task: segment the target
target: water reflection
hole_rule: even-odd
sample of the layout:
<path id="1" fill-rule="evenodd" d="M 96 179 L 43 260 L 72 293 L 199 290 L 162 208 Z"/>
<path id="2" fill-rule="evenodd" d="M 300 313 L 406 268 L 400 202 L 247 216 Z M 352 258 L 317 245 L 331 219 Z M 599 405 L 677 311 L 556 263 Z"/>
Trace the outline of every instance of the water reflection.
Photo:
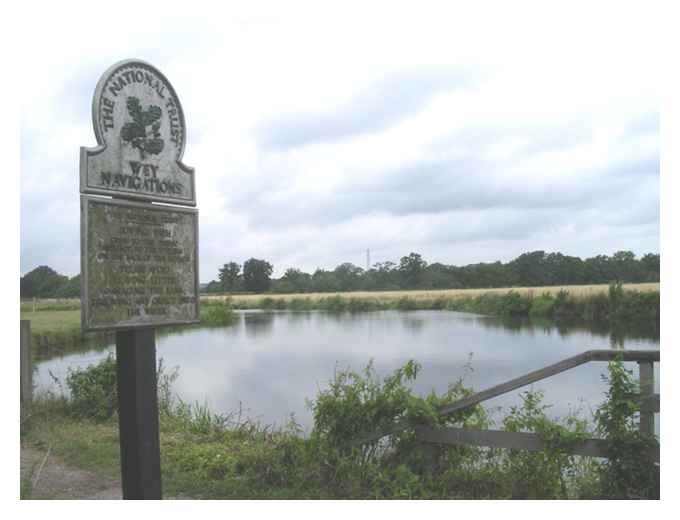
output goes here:
<path id="1" fill-rule="evenodd" d="M 242 314 L 242 321 L 246 334 L 250 337 L 256 337 L 270 334 L 274 324 L 275 314 L 271 312 L 254 312 L 250 313 Z"/>
<path id="2" fill-rule="evenodd" d="M 414 388 L 423 395 L 433 389 L 440 393 L 462 376 L 466 385 L 481 390 L 589 349 L 600 348 L 655 349 L 659 347 L 658 337 L 636 338 L 626 334 L 622 337 L 596 329 L 566 323 L 556 327 L 545 321 L 507 320 L 446 311 L 381 312 L 332 314 L 320 312 L 240 312 L 236 325 L 229 327 L 191 328 L 157 335 L 158 356 L 169 367 L 178 366 L 180 375 L 174 386 L 178 394 L 186 402 L 207 402 L 215 411 L 226 413 L 245 408 L 250 416 L 268 424 L 283 424 L 291 412 L 306 429 L 311 426 L 311 412 L 305 405 L 305 398 L 314 398 L 339 369 L 349 368 L 359 371 L 372 359 L 379 374 L 384 375 L 414 358 L 424 366 Z M 602 401 L 605 388 L 600 376 L 606 372 L 606 363 L 589 363 L 536 384 L 533 388 L 545 390 L 552 416 L 563 416 L 579 406 L 588 414 Z M 36 378 L 40 389 L 49 388 L 52 383 L 48 370 L 63 379 L 69 366 L 84 366 L 96 362 L 109 352 L 92 352 L 75 354 L 38 363 Z M 518 391 L 487 402 L 488 408 L 518 404 Z M 629 362 L 628 366 L 637 376 L 637 364 Z M 656 364 L 656 384 L 658 392 L 659 371 Z"/>

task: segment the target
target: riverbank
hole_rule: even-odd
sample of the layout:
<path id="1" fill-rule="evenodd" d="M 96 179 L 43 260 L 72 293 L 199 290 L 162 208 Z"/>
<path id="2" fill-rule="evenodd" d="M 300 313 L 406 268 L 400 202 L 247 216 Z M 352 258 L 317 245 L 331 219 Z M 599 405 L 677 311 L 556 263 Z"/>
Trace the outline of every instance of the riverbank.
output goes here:
<path id="1" fill-rule="evenodd" d="M 103 349 L 113 341 L 114 336 L 113 332 L 91 333 L 82 333 L 81 322 L 80 302 L 76 300 L 47 301 L 37 303 L 35 312 L 32 305 L 23 304 L 19 319 L 31 321 L 32 351 L 36 358 L 44 358 L 52 355 L 75 351 L 95 349 Z M 224 302 L 212 301 L 201 305 L 200 312 L 201 326 L 226 326 L 232 324 L 236 319 L 232 308 Z M 172 326 L 159 329 L 156 334 L 166 334 L 189 326 Z"/>
<path id="2" fill-rule="evenodd" d="M 660 299 L 659 284 L 631 284 L 622 286 L 611 285 L 469 290 L 413 291 L 313 294 L 214 296 L 201 296 L 201 326 L 225 326 L 235 322 L 234 310 L 275 310 L 343 312 L 362 312 L 384 310 L 412 311 L 419 310 L 447 310 L 513 318 L 523 318 L 537 322 L 548 320 L 558 324 L 599 326 L 608 330 L 618 338 L 630 332 L 647 337 L 659 337 Z M 58 353 L 107 346 L 112 340 L 112 334 L 81 334 L 79 300 L 46 300 L 21 303 L 21 319 L 30 319 L 34 353 L 42 356 Z M 163 327 L 158 333 L 172 332 L 177 327 Z"/>
<path id="3" fill-rule="evenodd" d="M 619 334 L 625 333 L 626 329 L 634 329 L 650 336 L 658 336 L 660 319 L 660 294 L 657 284 L 639 284 L 632 286 L 613 284 L 608 286 L 589 286 L 513 289 L 506 291 L 499 289 L 476 291 L 423 291 L 412 294 L 403 292 L 385 293 L 352 293 L 329 295 L 269 295 L 256 299 L 248 297 L 205 298 L 206 302 L 223 301 L 234 309 L 250 309 L 303 311 L 318 310 L 333 312 L 358 312 L 384 310 L 414 311 L 419 310 L 447 310 L 503 317 L 522 318 L 560 322 L 607 325 Z"/>
<path id="4" fill-rule="evenodd" d="M 459 381 L 443 395 L 416 396 L 410 388 L 421 367 L 412 361 L 382 379 L 377 377 L 370 364 L 362 373 L 343 371 L 314 397 L 310 405 L 314 413 L 314 429 L 305 439 L 294 421 L 278 429 L 242 418 L 238 413 L 217 416 L 206 407 L 173 401 L 171 387 L 176 374 L 159 372 L 160 444 L 164 495 L 211 499 L 433 499 L 500 499 L 515 498 L 560 499 L 658 497 L 658 482 L 647 461 L 640 458 L 641 447 L 655 441 L 639 437 L 634 416 L 637 410 L 628 399 L 623 407 L 617 395 L 635 385 L 619 364 L 610 365 L 610 398 L 600 408 L 595 431 L 582 418 L 572 415 L 562 420 L 548 419 L 539 392 L 524 392 L 522 406 L 508 410 L 499 425 L 494 425 L 481 405 L 452 416 L 440 416 L 436 410 L 473 392 Z M 66 380 L 71 398 L 44 394 L 22 409 L 21 440 L 24 447 L 48 451 L 73 468 L 94 473 L 107 481 L 118 478 L 120 471 L 115 388 L 115 362 L 111 358 Z M 439 448 L 433 465 L 431 456 L 416 442 L 412 427 L 384 439 L 382 443 L 354 444 L 359 434 L 382 429 L 397 420 L 446 426 L 532 432 L 547 440 L 547 449 L 537 452 L 445 446 Z M 569 444 L 596 434 L 625 446 L 606 461 L 567 455 Z M 31 498 L 30 485 L 22 485 L 24 498 Z"/>

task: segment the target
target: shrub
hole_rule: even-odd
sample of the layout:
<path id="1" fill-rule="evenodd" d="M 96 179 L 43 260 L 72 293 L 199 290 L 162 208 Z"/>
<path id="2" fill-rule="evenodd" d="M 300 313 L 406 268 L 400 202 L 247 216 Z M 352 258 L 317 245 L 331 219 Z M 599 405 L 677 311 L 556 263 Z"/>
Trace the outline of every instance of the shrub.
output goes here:
<path id="1" fill-rule="evenodd" d="M 639 385 L 632 377 L 632 373 L 625 369 L 621 361 L 609 362 L 608 371 L 609 375 L 602 378 L 610 384 L 606 401 L 599 407 L 595 414 L 597 430 L 601 437 L 609 441 L 608 458 L 600 467 L 600 483 L 602 495 L 612 498 L 659 498 L 659 484 L 657 470 L 649 458 L 649 450 L 659 447 L 655 436 L 640 433 L 637 418 L 639 411 L 639 403 L 630 396 L 639 392 Z"/>
<path id="2" fill-rule="evenodd" d="M 220 301 L 206 305 L 206 304 L 201 305 L 201 323 L 208 325 L 228 325 L 233 323 L 236 318 L 230 303 L 228 302 L 218 302 Z"/>
<path id="3" fill-rule="evenodd" d="M 573 416 L 568 417 L 565 426 L 548 418 L 544 412 L 549 406 L 541 404 L 543 394 L 539 391 L 527 391 L 521 394 L 522 407 L 513 406 L 503 422 L 506 431 L 514 432 L 525 431 L 537 433 L 546 444 L 546 449 L 536 452 L 520 450 L 508 450 L 503 459 L 503 473 L 508 482 L 512 497 L 540 499 L 553 498 L 568 498 L 568 492 L 565 478 L 566 474 L 574 471 L 576 462 L 574 456 L 569 454 L 569 447 L 575 442 L 587 438 L 586 422 Z"/>
<path id="4" fill-rule="evenodd" d="M 533 318 L 550 318 L 553 316 L 555 300 L 550 294 L 544 294 L 532 300 L 530 306 L 529 315 Z"/>
<path id="5" fill-rule="evenodd" d="M 68 410 L 74 416 L 80 418 L 88 418 L 100 421 L 107 420 L 114 416 L 118 409 L 116 360 L 110 353 L 105 359 L 94 365 L 81 369 L 73 369 L 69 368 L 66 380 L 66 384 L 70 392 L 70 398 L 68 402 Z M 178 376 L 178 370 L 176 366 L 170 373 L 166 372 L 162 358 L 158 361 L 157 376 L 158 403 L 160 412 L 167 412 L 172 406 L 171 386 Z"/>
<path id="6" fill-rule="evenodd" d="M 399 298 L 396 304 L 396 308 L 401 311 L 412 311 L 418 309 L 418 305 L 416 301 L 406 296 L 402 296 L 404 297 Z"/>
<path id="7" fill-rule="evenodd" d="M 528 316 L 530 305 L 530 301 L 528 297 L 522 295 L 515 291 L 509 291 L 508 293 L 501 297 L 500 306 L 500 314 L 506 316 Z"/>
<path id="8" fill-rule="evenodd" d="M 78 417 L 86 417 L 98 420 L 105 420 L 111 418 L 117 410 L 116 362 L 112 354 L 96 365 L 91 365 L 84 369 L 69 369 L 66 381 L 71 396 L 70 405 L 71 412 Z"/>

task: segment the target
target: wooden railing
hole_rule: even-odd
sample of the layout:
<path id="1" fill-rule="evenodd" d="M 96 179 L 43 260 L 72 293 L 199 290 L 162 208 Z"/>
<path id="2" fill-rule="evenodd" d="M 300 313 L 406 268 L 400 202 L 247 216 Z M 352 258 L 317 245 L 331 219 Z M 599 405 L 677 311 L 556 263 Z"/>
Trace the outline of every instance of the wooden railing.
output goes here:
<path id="1" fill-rule="evenodd" d="M 481 403 L 485 401 L 592 361 L 607 361 L 620 360 L 638 363 L 640 375 L 640 395 L 632 396 L 640 401 L 640 432 L 654 434 L 654 413 L 660 412 L 660 395 L 654 393 L 654 381 L 653 362 L 660 362 L 660 352 L 656 350 L 590 350 L 495 386 L 440 408 L 439 412 L 444 415 L 449 415 Z M 513 432 L 464 428 L 437 428 L 421 425 L 399 423 L 390 428 L 361 437 L 356 442 L 360 444 L 375 441 L 387 435 L 396 433 L 410 427 L 414 427 L 419 441 L 427 445 L 462 444 L 477 446 L 517 449 L 535 451 L 544 449 L 545 445 L 539 435 L 531 433 Z M 606 457 L 608 443 L 602 439 L 588 439 L 571 445 L 570 450 L 573 454 L 585 456 Z M 659 448 L 650 453 L 650 458 L 655 462 L 659 463 Z"/>

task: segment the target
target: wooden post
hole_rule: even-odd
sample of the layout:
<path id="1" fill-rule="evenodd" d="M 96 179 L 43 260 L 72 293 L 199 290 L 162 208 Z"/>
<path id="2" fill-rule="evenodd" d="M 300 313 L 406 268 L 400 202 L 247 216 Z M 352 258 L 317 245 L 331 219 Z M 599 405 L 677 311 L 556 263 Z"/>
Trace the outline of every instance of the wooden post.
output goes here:
<path id="1" fill-rule="evenodd" d="M 121 468 L 123 499 L 162 499 L 160 461 L 159 423 L 157 393 L 155 331 L 152 327 L 132 330 L 116 332 L 117 386 L 118 391 Z"/>
<path id="2" fill-rule="evenodd" d="M 421 448 L 423 452 L 424 462 L 424 470 L 427 474 L 432 475 L 436 474 L 438 470 L 439 465 L 440 449 L 438 445 L 431 443 L 421 442 Z"/>
<path id="3" fill-rule="evenodd" d="M 30 320 L 20 320 L 20 399 L 21 403 L 28 402 L 32 400 L 32 371 L 31 348 L 31 335 Z"/>
<path id="4" fill-rule="evenodd" d="M 649 361 L 638 362 L 640 377 L 640 423 L 639 428 L 641 433 L 646 434 L 654 435 L 655 432 L 654 427 L 654 408 L 653 404 L 654 390 L 654 367 L 653 362 Z"/>

